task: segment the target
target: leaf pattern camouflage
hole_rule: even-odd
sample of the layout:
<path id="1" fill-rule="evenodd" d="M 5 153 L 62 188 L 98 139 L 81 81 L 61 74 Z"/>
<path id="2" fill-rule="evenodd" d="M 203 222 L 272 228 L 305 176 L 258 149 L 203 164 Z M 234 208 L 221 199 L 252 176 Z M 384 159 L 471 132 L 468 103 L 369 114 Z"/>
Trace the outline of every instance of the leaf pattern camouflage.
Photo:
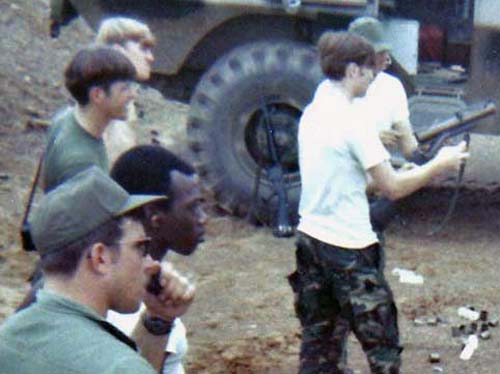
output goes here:
<path id="1" fill-rule="evenodd" d="M 397 321 L 397 311 L 390 288 L 383 274 L 383 261 L 381 247 L 377 244 L 361 250 L 345 249 L 330 245 L 300 233 L 296 249 L 297 270 L 288 277 L 295 296 L 295 310 L 302 326 L 302 339 L 300 355 L 300 374 L 340 373 L 347 373 L 345 361 L 347 337 L 350 331 L 353 331 L 367 356 L 372 373 L 389 374 L 399 373 L 401 348 L 399 344 L 399 335 Z"/>

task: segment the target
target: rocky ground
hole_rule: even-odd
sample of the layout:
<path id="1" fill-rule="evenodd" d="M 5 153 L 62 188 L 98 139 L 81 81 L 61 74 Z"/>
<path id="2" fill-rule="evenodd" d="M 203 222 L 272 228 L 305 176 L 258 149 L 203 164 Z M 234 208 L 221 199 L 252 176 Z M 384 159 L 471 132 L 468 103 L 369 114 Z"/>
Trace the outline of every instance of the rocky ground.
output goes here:
<path id="1" fill-rule="evenodd" d="M 500 329 L 492 327 L 490 340 L 480 340 L 478 348 L 469 361 L 460 361 L 461 340 L 450 335 L 452 326 L 468 323 L 456 314 L 459 306 L 470 305 L 489 311 L 491 318 L 500 314 L 500 290 L 498 284 L 500 224 L 500 205 L 495 194 L 467 193 L 460 201 L 453 218 L 445 230 L 434 236 L 427 235 L 444 214 L 450 191 L 426 191 L 406 206 L 401 219 L 390 227 L 387 237 L 387 277 L 394 291 L 399 311 L 402 341 L 405 348 L 403 355 L 403 374 L 432 373 L 434 365 L 442 368 L 444 373 L 463 374 L 497 374 L 500 363 Z M 292 296 L 285 277 L 294 268 L 293 239 L 276 239 L 267 228 L 256 228 L 242 220 L 212 213 L 206 241 L 198 252 L 189 258 L 171 257 L 174 263 L 193 278 L 198 288 L 197 298 L 185 319 L 191 348 L 188 359 L 188 373 L 292 373 L 296 370 L 299 345 L 299 328 L 293 313 Z M 48 0 L 0 0 L 0 95 L 0 237 L 0 321 L 9 315 L 22 297 L 26 280 L 36 256 L 20 250 L 17 234 L 29 188 L 42 147 L 45 131 L 42 122 L 68 101 L 61 83 L 61 70 L 73 52 L 92 39 L 93 33 L 82 20 L 76 21 L 54 40 L 48 36 Z M 170 148 L 185 154 L 184 125 L 188 107 L 178 103 L 165 101 L 158 93 L 150 89 L 143 89 L 138 104 L 146 112 L 141 129 L 142 140 L 148 143 L 152 130 L 158 131 L 161 142 Z M 359 373 L 369 373 L 358 343 L 351 339 L 349 365 Z M 391 273 L 394 268 L 411 269 L 424 277 L 424 284 L 418 285 L 401 283 Z M 440 354 L 441 362 L 432 364 L 427 360 L 432 351 Z M 437 324 L 427 324 L 428 317 L 437 317 Z M 415 318 L 423 319 L 424 325 L 415 325 Z M 417 210 L 416 206 L 421 204 L 426 206 Z"/>

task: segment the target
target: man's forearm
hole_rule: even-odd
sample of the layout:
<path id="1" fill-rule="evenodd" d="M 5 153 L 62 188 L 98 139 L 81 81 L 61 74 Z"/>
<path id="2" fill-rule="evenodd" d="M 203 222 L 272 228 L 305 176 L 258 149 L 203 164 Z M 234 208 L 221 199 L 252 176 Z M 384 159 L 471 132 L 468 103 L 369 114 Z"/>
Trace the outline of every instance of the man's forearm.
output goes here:
<path id="1" fill-rule="evenodd" d="M 437 175 L 439 171 L 439 167 L 435 161 L 431 161 L 424 165 L 409 170 L 398 172 L 396 172 L 392 167 L 389 162 L 382 163 L 369 170 L 369 173 L 373 179 L 376 187 L 383 195 L 392 200 L 396 200 L 406 196 L 425 186 L 431 181 L 433 177 Z"/>
<path id="2" fill-rule="evenodd" d="M 166 355 L 165 348 L 168 340 L 169 334 L 163 335 L 153 335 L 145 328 L 142 321 L 143 321 L 144 314 L 142 314 L 132 334 L 132 338 L 136 343 L 142 356 L 155 368 L 158 373 L 162 373 L 164 362 Z"/>
<path id="3" fill-rule="evenodd" d="M 433 178 L 439 174 L 439 169 L 433 161 L 432 161 L 418 167 L 398 173 L 394 173 L 395 177 L 392 193 L 388 197 L 393 200 L 399 199 L 409 195 L 427 185 L 431 182 Z"/>

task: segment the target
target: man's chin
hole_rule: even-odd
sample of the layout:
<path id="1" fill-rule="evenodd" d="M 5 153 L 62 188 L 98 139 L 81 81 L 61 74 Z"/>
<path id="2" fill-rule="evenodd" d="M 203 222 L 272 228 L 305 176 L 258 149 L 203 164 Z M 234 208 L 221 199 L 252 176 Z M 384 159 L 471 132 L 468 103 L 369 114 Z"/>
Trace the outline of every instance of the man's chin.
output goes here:
<path id="1" fill-rule="evenodd" d="M 361 98 L 365 97 L 365 96 L 367 92 L 367 90 L 363 90 L 365 91 L 361 91 L 354 96 L 357 98 Z"/>
<path id="2" fill-rule="evenodd" d="M 197 249 L 198 245 L 200 242 L 198 241 L 191 246 L 185 247 L 180 251 L 177 252 L 185 256 L 188 256 L 194 253 Z"/>
<path id="3" fill-rule="evenodd" d="M 115 311 L 122 314 L 132 314 L 137 312 L 138 311 L 139 311 L 142 301 L 141 300 L 136 303 L 137 304 L 132 305 L 128 305 L 118 309 L 119 308 L 114 309 L 114 311 Z"/>
<path id="4" fill-rule="evenodd" d="M 128 117 L 127 113 L 121 113 L 123 114 L 118 114 L 113 117 L 113 119 L 118 120 L 125 121 L 129 118 Z"/>

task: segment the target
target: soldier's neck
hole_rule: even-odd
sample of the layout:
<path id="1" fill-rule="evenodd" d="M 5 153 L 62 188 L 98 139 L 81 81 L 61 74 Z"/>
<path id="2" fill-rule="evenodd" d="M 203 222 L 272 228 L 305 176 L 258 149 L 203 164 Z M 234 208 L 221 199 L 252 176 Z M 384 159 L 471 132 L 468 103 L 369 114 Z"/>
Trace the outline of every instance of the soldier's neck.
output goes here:
<path id="1" fill-rule="evenodd" d="M 104 131 L 110 122 L 108 118 L 90 106 L 84 107 L 77 105 L 75 109 L 75 117 L 79 125 L 88 133 L 97 139 L 101 139 L 103 135 Z"/>

